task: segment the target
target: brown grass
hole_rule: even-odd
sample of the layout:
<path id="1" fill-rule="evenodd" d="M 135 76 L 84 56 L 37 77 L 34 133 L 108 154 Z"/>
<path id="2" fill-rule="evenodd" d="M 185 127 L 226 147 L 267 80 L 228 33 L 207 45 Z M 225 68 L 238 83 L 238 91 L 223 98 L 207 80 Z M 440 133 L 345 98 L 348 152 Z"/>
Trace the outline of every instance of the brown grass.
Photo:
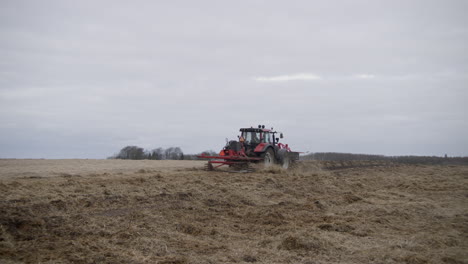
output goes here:
<path id="1" fill-rule="evenodd" d="M 0 160 L 0 263 L 269 263 L 468 263 L 468 166 L 382 166 L 325 170 L 315 163 L 304 163 L 291 172 L 275 168 L 250 173 L 206 172 L 202 170 L 203 163 L 182 161 L 172 164 L 156 161 L 122 161 L 70 160 L 52 161 L 22 160 L 10 161 Z"/>

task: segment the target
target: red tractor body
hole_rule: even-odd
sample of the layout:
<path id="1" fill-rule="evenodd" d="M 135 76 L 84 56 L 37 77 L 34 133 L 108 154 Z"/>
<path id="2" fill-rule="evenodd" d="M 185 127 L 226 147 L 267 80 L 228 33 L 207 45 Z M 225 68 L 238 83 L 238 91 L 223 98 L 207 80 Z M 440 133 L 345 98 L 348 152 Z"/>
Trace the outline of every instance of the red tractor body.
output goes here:
<path id="1" fill-rule="evenodd" d="M 273 164 L 278 164 L 286 169 L 293 163 L 299 159 L 299 152 L 293 152 L 287 144 L 280 143 L 278 138 L 276 136 L 277 132 L 272 129 L 265 129 L 265 126 L 258 126 L 258 128 L 240 128 L 241 135 L 238 137 L 239 141 L 228 141 L 225 147 L 221 150 L 217 156 L 210 156 L 202 155 L 197 157 L 209 159 L 207 166 L 208 170 L 226 165 L 238 167 L 246 167 L 251 163 L 259 163 L 263 162 L 265 166 L 269 166 Z M 280 133 L 280 139 L 284 136 Z"/>

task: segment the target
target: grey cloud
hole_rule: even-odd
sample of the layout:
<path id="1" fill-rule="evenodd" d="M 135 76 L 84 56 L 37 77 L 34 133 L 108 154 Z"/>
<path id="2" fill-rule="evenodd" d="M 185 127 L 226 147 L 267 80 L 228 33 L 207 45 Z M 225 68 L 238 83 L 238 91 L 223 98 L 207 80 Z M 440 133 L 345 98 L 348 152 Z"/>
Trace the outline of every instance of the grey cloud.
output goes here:
<path id="1" fill-rule="evenodd" d="M 465 101 L 468 96 L 468 58 L 465 51 L 468 40 L 467 21 L 464 11 L 468 6 L 465 1 L 354 1 L 350 2 L 308 1 L 243 1 L 232 3 L 213 1 L 139 1 L 134 3 L 114 1 L 83 1 L 75 2 L 53 1 L 3 1 L 0 6 L 0 130 L 3 136 L 0 140 L 0 157 L 106 157 L 127 144 L 155 147 L 181 146 L 187 153 L 221 148 L 225 137 L 235 138 L 239 127 L 266 123 L 284 131 L 292 147 L 304 151 L 335 151 L 392 154 L 467 155 L 468 111 Z"/>

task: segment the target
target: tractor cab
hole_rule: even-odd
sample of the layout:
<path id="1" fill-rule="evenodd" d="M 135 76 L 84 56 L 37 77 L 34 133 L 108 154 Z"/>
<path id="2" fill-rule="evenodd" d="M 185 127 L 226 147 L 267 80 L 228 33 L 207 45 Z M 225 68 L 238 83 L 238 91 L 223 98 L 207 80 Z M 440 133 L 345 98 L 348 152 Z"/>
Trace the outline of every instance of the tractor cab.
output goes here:
<path id="1" fill-rule="evenodd" d="M 269 129 L 265 129 L 264 126 L 260 126 L 257 128 L 240 128 L 241 135 L 239 137 L 239 141 L 245 146 L 245 151 L 248 155 L 254 152 L 258 145 L 275 145 L 276 141 L 275 134 L 278 133 Z"/>
<path id="2" fill-rule="evenodd" d="M 239 138 L 243 139 L 244 143 L 249 144 L 270 143 L 272 143 L 272 135 L 273 133 L 268 130 L 260 129 L 254 129 L 251 128 L 247 129 L 241 129 L 241 137 Z"/>

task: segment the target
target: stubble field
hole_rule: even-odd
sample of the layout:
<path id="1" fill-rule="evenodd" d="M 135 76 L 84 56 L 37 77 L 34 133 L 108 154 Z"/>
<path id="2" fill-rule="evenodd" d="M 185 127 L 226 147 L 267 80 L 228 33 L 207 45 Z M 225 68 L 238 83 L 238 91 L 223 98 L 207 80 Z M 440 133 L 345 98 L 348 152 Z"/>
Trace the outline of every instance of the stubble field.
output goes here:
<path id="1" fill-rule="evenodd" d="M 290 171 L 273 168 L 250 173 L 208 172 L 202 170 L 204 162 L 194 161 L 59 160 L 0 160 L 0 263 L 291 263 L 468 263 L 468 166 L 384 165 L 353 167 L 329 170 L 319 163 L 307 162 Z"/>

